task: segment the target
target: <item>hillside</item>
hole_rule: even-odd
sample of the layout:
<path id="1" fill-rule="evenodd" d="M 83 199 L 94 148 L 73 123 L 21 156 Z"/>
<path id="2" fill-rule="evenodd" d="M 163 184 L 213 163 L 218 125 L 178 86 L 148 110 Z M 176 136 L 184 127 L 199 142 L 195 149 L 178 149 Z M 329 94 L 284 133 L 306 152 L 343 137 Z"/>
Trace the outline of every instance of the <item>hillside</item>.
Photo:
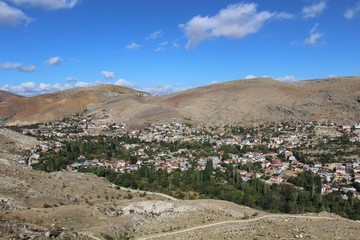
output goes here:
<path id="1" fill-rule="evenodd" d="M 16 159 L 0 154 L 0 239 L 7 239 L 58 239 L 104 239 L 105 234 L 114 237 L 127 236 L 131 239 L 202 239 L 206 238 L 211 239 L 245 239 L 264 238 L 270 239 L 281 238 L 285 239 L 298 238 L 333 239 L 335 235 L 337 239 L 356 239 L 360 223 L 325 213 L 309 215 L 293 215 L 269 214 L 253 209 L 225 201 L 213 200 L 175 200 L 163 194 L 149 193 L 145 194 L 136 190 L 118 189 L 103 178 L 99 178 L 92 174 L 65 172 L 46 173 L 32 170 L 23 165 L 16 163 Z M 19 134 L 3 129 L 0 133 L 0 139 L 4 139 L 2 143 L 2 151 L 8 153 L 12 151 L 18 156 L 32 144 L 37 144 L 36 140 L 29 137 L 20 138 Z M 5 142 L 12 142 L 11 146 Z M 337 228 L 332 228 L 336 224 Z"/>
<path id="2" fill-rule="evenodd" d="M 7 124 L 22 124 L 54 120 L 62 116 L 81 111 L 86 108 L 95 113 L 99 113 L 104 109 L 109 109 L 110 115 L 108 122 L 126 123 L 132 125 L 140 125 L 156 123 L 175 119 L 198 124 L 240 124 L 245 125 L 260 124 L 266 122 L 295 121 L 333 121 L 339 123 L 354 123 L 359 121 L 360 117 L 360 77 L 341 77 L 336 78 L 286 83 L 267 78 L 234 81 L 210 85 L 192 89 L 183 92 L 161 96 L 150 96 L 136 91 L 115 86 L 107 85 L 89 88 L 75 89 L 53 94 L 49 94 L 30 98 L 12 98 L 1 102 L 0 114 L 2 118 L 12 116 Z"/>
<path id="3" fill-rule="evenodd" d="M 52 121 L 65 116 L 81 112 L 86 109 L 105 104 L 109 101 L 115 101 L 120 98 L 122 99 L 127 97 L 134 98 L 140 101 L 143 93 L 138 91 L 114 85 L 100 85 L 100 86 L 85 88 L 76 88 L 49 94 L 46 94 L 33 97 L 20 97 L 15 95 L 13 96 L 7 93 L 0 93 L 2 97 L 0 99 L 0 118 L 8 118 L 10 119 L 9 123 L 14 125 L 17 124 L 28 124 L 41 122 Z"/>
<path id="4" fill-rule="evenodd" d="M 360 104 L 358 100 L 360 89 L 360 77 L 347 77 L 345 78 L 338 78 L 288 83 L 281 82 L 266 78 L 234 81 L 210 85 L 164 96 L 155 96 L 146 98 L 143 102 L 134 101 L 114 102 L 102 106 L 111 110 L 112 116 L 109 120 L 141 125 L 169 121 L 175 119 L 197 124 L 219 125 L 224 124 L 240 124 L 245 125 L 260 124 L 266 122 L 297 121 L 333 121 L 339 123 L 354 123 L 360 120 Z"/>
<path id="5" fill-rule="evenodd" d="M 191 117 L 193 121 L 212 124 L 234 124 L 239 123 L 243 124 L 286 121 L 290 120 L 297 121 L 310 121 L 314 120 L 321 121 L 352 122 L 360 119 L 359 103 L 355 100 L 360 91 L 360 78 L 347 78 L 327 80 L 307 81 L 292 83 L 286 83 L 264 78 L 265 79 L 257 79 L 237 81 L 211 85 L 201 88 L 189 90 L 185 92 L 166 97 L 165 102 L 171 106 L 181 111 L 183 115 Z"/>

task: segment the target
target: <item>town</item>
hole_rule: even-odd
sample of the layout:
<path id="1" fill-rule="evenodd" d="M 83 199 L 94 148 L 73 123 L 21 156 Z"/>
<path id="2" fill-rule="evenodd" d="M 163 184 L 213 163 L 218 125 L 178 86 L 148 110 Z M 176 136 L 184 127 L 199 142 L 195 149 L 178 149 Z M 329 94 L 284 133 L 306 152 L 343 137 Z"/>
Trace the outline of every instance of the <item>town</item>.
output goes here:
<path id="1" fill-rule="evenodd" d="M 130 173 L 136 171 L 144 164 L 154 166 L 155 170 L 170 173 L 178 170 L 185 171 L 191 168 L 200 171 L 204 170 L 210 160 L 214 169 L 224 172 L 231 165 L 244 182 L 254 178 L 259 178 L 267 184 L 280 184 L 302 172 L 311 172 L 321 177 L 322 184 L 321 195 L 337 191 L 343 192 L 343 199 L 347 198 L 346 192 L 350 191 L 359 198 L 360 182 L 360 125 L 339 125 L 329 122 L 287 123 L 262 125 L 255 128 L 244 128 L 237 126 L 194 126 L 177 122 L 159 125 L 149 126 L 139 130 L 128 130 L 125 124 L 105 124 L 100 121 L 109 117 L 108 109 L 104 109 L 101 116 L 90 115 L 85 112 L 63 118 L 58 121 L 18 128 L 23 134 L 34 136 L 41 140 L 41 144 L 35 147 L 28 156 L 20 161 L 36 169 L 48 171 L 60 170 L 77 171 L 82 168 L 99 167 L 104 167 L 120 173 Z M 68 143 L 75 142 L 80 143 L 75 154 L 65 165 L 50 169 L 38 167 L 47 164 L 49 156 L 59 155 L 67 149 L 71 150 Z M 86 154 L 85 150 L 87 143 L 91 142 L 93 147 L 99 144 L 99 137 L 105 141 L 101 144 L 108 144 L 106 139 L 121 139 L 110 151 L 106 150 L 102 155 Z M 127 154 L 115 154 L 120 151 Z M 129 140 L 124 142 L 124 137 Z"/>

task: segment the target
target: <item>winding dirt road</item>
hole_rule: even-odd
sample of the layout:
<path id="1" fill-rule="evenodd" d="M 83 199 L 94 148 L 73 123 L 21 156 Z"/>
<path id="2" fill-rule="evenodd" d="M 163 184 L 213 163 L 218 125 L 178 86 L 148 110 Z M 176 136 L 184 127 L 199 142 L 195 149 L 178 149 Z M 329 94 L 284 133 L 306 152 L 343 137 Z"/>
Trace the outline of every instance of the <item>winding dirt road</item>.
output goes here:
<path id="1" fill-rule="evenodd" d="M 137 238 L 139 240 L 155 239 L 157 238 L 174 235 L 188 232 L 200 229 L 212 227 L 221 225 L 226 224 L 246 223 L 258 221 L 263 219 L 272 218 L 293 218 L 314 219 L 320 219 L 331 220 L 335 219 L 334 217 L 316 216 L 298 216 L 294 215 L 278 214 L 274 214 L 272 215 L 265 215 L 257 217 L 251 219 L 241 220 L 234 220 L 218 222 L 199 226 L 194 227 L 176 231 L 172 232 L 168 232 L 154 235 Z"/>

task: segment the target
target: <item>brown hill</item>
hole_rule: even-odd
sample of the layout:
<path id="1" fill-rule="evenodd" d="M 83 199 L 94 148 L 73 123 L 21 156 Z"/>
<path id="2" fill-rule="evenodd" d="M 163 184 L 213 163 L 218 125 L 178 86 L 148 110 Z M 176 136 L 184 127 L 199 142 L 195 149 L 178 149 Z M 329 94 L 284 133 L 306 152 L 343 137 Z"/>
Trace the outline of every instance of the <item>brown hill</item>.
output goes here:
<path id="1" fill-rule="evenodd" d="M 236 81 L 212 85 L 191 90 L 165 97 L 164 101 L 169 105 L 180 110 L 183 115 L 191 117 L 192 121 L 213 124 L 234 124 L 239 123 L 243 124 L 286 121 L 290 120 L 299 121 L 303 121 L 316 120 L 321 121 L 354 122 L 360 119 L 359 103 L 356 99 L 360 94 L 360 77 L 352 78 L 339 78 L 289 83 L 281 82 L 266 78 Z"/>
<path id="2" fill-rule="evenodd" d="M 85 109 L 95 107 L 99 105 L 105 104 L 109 101 L 113 101 L 119 98 L 139 98 L 144 93 L 134 90 L 114 85 L 100 85 L 100 86 L 85 88 L 76 88 L 64 91 L 32 97 L 20 97 L 6 93 L 2 93 L 0 100 L 0 118 L 10 118 L 9 124 L 26 124 L 50 121 L 69 115 L 81 112 Z"/>
<path id="3" fill-rule="evenodd" d="M 244 125 L 259 124 L 266 122 L 297 121 L 334 121 L 338 123 L 349 123 L 360 122 L 360 105 L 359 101 L 360 93 L 360 77 L 337 78 L 289 83 L 282 82 L 267 78 L 234 81 L 210 85 L 169 95 L 151 97 L 140 103 L 132 101 L 120 105 L 116 103 L 109 104 L 103 107 L 111 109 L 113 117 L 112 121 L 120 121 L 135 124 L 147 124 L 174 120 L 188 121 L 198 124 L 240 124 Z"/>
<path id="4" fill-rule="evenodd" d="M 1 105 L 6 107 L 0 108 L 0 117 L 6 117 L 16 110 L 8 124 L 20 124 L 53 120 L 62 116 L 81 111 L 86 108 L 96 113 L 104 109 L 110 109 L 111 115 L 108 122 L 120 122 L 135 125 L 141 125 L 174 120 L 187 121 L 198 124 L 240 124 L 245 125 L 258 124 L 266 122 L 295 121 L 333 121 L 339 123 L 354 123 L 360 121 L 360 77 L 343 77 L 287 83 L 267 78 L 234 81 L 210 85 L 164 96 L 153 96 L 139 97 L 142 93 L 132 90 L 109 85 L 97 87 L 77 89 L 30 98 L 12 98 Z M 14 104 L 19 107 L 14 108 Z"/>

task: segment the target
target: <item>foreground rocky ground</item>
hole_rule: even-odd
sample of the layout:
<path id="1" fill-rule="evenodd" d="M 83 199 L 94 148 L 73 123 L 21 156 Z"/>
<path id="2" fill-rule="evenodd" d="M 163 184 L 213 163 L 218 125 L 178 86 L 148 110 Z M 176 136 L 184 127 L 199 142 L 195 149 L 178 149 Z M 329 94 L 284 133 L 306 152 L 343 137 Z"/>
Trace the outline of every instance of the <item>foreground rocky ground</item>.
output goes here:
<path id="1" fill-rule="evenodd" d="M 47 173 L 32 170 L 16 162 L 26 150 L 36 144 L 36 140 L 6 130 L 0 130 L 0 141 L 1 145 L 0 156 L 0 239 L 101 239 L 112 237 L 119 239 L 126 237 L 133 239 L 284 239 L 358 239 L 357 233 L 360 229 L 360 223 L 327 214 L 301 216 L 273 215 L 224 201 L 212 200 L 197 200 L 187 201 L 173 200 L 164 195 L 120 189 L 106 181 L 91 174 L 85 174 L 65 172 Z"/>

